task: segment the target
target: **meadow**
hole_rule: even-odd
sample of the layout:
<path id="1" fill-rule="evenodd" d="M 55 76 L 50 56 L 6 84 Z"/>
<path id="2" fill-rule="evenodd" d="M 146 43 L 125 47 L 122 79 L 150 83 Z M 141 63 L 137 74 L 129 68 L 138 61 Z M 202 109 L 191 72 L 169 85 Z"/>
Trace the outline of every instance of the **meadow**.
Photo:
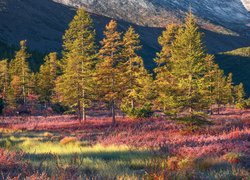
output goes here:
<path id="1" fill-rule="evenodd" d="M 73 116 L 25 117 L 6 117 L 1 119 L 0 124 L 0 179 L 250 179 L 250 111 L 228 110 L 219 115 L 213 115 L 206 121 L 190 121 L 187 119 L 170 119 L 161 117 L 157 117 L 146 119 L 132 119 L 120 117 L 116 126 L 111 126 L 111 120 L 108 118 L 91 118 L 85 123 L 80 124 Z"/>

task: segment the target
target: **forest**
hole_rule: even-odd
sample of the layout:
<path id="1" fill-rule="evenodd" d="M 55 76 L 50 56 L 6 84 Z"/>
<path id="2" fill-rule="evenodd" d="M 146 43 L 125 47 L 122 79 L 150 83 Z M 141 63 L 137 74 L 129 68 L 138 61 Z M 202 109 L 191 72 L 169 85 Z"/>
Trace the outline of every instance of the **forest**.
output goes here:
<path id="1" fill-rule="evenodd" d="M 79 8 L 63 37 L 63 49 L 61 53 L 51 52 L 44 58 L 44 62 L 37 72 L 32 69 L 29 60 L 33 55 L 29 53 L 26 40 L 20 41 L 20 46 L 11 59 L 4 59 L 0 61 L 0 109 L 1 113 L 0 128 L 0 179 L 129 179 L 246 179 L 250 177 L 250 121 L 250 100 L 246 95 L 243 83 L 234 84 L 232 73 L 226 74 L 215 61 L 214 55 L 207 53 L 203 40 L 204 34 L 200 32 L 199 27 L 193 14 L 189 11 L 183 24 L 169 24 L 158 39 L 162 50 L 155 55 L 156 68 L 150 71 L 145 68 L 143 59 L 138 53 L 142 47 L 140 41 L 140 37 L 133 27 L 129 27 L 126 32 L 118 32 L 116 20 L 111 20 L 106 26 L 103 41 L 97 42 L 92 20 L 88 12 Z"/>

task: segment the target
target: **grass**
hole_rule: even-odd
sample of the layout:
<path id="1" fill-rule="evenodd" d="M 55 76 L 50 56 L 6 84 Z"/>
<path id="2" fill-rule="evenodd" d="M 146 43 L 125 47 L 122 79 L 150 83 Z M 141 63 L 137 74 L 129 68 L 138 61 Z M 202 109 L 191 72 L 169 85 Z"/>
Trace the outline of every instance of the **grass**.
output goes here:
<path id="1" fill-rule="evenodd" d="M 98 144 L 88 147 L 84 141 L 79 141 L 74 137 L 64 137 L 61 141 L 54 140 L 51 132 L 48 137 L 48 132 L 18 132 L 20 133 L 8 134 L 3 134 L 3 137 L 0 142 L 0 146 L 10 150 L 17 150 L 25 152 L 24 160 L 26 160 L 31 163 L 35 167 L 41 167 L 50 175 L 58 171 L 58 169 L 62 169 L 66 170 L 71 167 L 76 168 L 78 172 L 82 172 L 82 176 L 89 174 L 93 175 L 94 174 L 102 177 L 111 178 L 123 177 L 125 176 L 131 178 L 141 176 L 141 172 L 144 172 L 150 159 L 153 155 L 151 152 L 145 149 L 136 149 L 126 146 L 114 146 L 116 145 L 105 146 Z M 26 135 L 29 134 L 29 137 Z"/>

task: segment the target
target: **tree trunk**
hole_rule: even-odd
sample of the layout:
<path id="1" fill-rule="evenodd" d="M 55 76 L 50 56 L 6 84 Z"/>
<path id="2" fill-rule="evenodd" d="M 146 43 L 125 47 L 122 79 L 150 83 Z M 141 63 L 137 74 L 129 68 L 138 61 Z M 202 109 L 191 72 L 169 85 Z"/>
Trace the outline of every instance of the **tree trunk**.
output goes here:
<path id="1" fill-rule="evenodd" d="M 81 107 L 80 102 L 80 101 L 78 101 L 78 109 L 77 107 L 78 114 L 78 118 L 80 125 L 82 122 L 82 118 L 83 120 L 82 115 Z"/>
<path id="2" fill-rule="evenodd" d="M 218 112 L 218 116 L 220 113 L 220 104 L 218 102 L 218 110 L 217 108 Z"/>
<path id="3" fill-rule="evenodd" d="M 132 100 L 131 103 L 131 108 L 134 109 L 134 100 Z"/>
<path id="4" fill-rule="evenodd" d="M 83 115 L 82 114 L 82 119 L 86 124 L 87 118 L 86 113 L 86 109 L 83 105 L 82 113 Z"/>
<path id="5" fill-rule="evenodd" d="M 116 116 L 115 107 L 115 103 L 113 100 L 111 108 L 112 120 L 112 125 L 114 126 L 116 123 Z"/>
<path id="6" fill-rule="evenodd" d="M 192 91 L 192 85 L 193 77 L 190 73 L 189 78 L 189 88 L 188 92 L 189 90 L 188 95 L 190 98 L 191 100 L 192 93 L 193 89 Z M 192 104 L 190 100 L 189 101 L 189 107 L 188 112 L 189 110 L 189 116 L 191 117 L 193 114 Z"/>

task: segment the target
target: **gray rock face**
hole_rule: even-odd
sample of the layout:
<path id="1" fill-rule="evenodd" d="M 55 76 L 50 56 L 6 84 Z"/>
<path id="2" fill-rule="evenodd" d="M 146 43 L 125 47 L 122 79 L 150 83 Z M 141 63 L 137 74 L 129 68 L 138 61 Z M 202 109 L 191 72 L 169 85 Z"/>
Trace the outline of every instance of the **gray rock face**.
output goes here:
<path id="1" fill-rule="evenodd" d="M 152 26 L 159 27 L 165 26 L 168 22 L 177 22 L 182 21 L 184 16 L 187 11 L 191 8 L 193 12 L 200 20 L 200 24 L 207 28 L 218 29 L 216 30 L 223 31 L 229 30 L 239 33 L 246 33 L 245 30 L 250 30 L 249 26 L 250 22 L 250 0 L 55 0 L 53 1 L 72 6 L 83 6 L 94 13 L 100 14 L 111 17 L 125 20 L 136 24 Z"/>

